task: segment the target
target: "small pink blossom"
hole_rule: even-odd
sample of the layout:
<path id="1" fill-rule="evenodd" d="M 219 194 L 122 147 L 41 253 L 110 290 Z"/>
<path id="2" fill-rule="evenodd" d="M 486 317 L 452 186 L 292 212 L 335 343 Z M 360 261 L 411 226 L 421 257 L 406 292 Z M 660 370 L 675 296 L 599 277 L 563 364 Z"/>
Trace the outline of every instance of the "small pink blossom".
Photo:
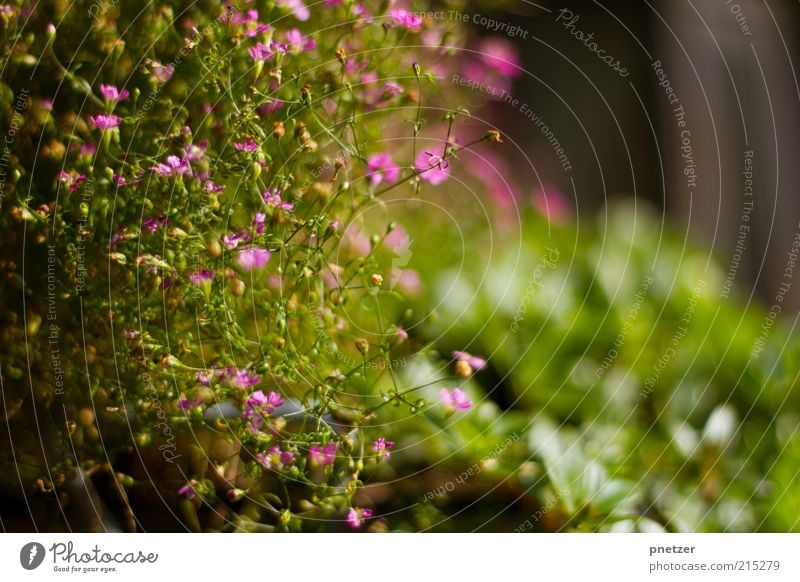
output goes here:
<path id="1" fill-rule="evenodd" d="M 480 60 L 487 66 L 503 76 L 510 77 L 518 77 L 522 74 L 521 63 L 517 46 L 512 42 L 503 38 L 497 37 L 489 37 L 482 40 L 477 52 L 480 56 Z"/>
<path id="2" fill-rule="evenodd" d="M 446 180 L 449 176 L 449 166 L 448 162 L 438 155 L 425 151 L 421 151 L 417 156 L 415 162 L 415 166 L 421 180 L 426 181 L 435 186 Z"/>
<path id="3" fill-rule="evenodd" d="M 231 250 L 236 249 L 240 244 L 248 241 L 252 238 L 250 234 L 245 231 L 241 231 L 237 233 L 227 234 L 223 236 L 223 242 L 226 247 Z"/>
<path id="4" fill-rule="evenodd" d="M 289 212 L 291 212 L 294 208 L 293 204 L 283 201 L 281 197 L 281 192 L 277 189 L 272 192 L 268 189 L 263 192 L 264 201 L 267 205 L 276 208 Z"/>
<path id="5" fill-rule="evenodd" d="M 399 167 L 393 163 L 391 156 L 388 152 L 375 154 L 368 159 L 366 174 L 370 177 L 370 181 L 373 186 L 379 185 L 385 179 L 388 183 L 393 183 L 398 180 L 400 173 Z"/>
<path id="6" fill-rule="evenodd" d="M 109 103 L 116 103 L 125 100 L 129 96 L 129 92 L 126 88 L 119 91 L 117 87 L 110 85 L 100 84 L 100 91 L 104 98 Z"/>
<path id="7" fill-rule="evenodd" d="M 402 27 L 412 31 L 420 31 L 422 24 L 422 18 L 418 15 L 403 9 L 392 9 L 390 13 L 394 22 Z"/>
<path id="8" fill-rule="evenodd" d="M 80 174 L 74 176 L 62 170 L 59 175 L 59 180 L 63 183 L 72 191 L 76 191 L 80 185 L 87 180 L 87 176 Z"/>
<path id="9" fill-rule="evenodd" d="M 312 446 L 309 451 L 309 457 L 310 461 L 313 466 L 324 466 L 332 464 L 335 460 L 338 446 L 334 443 L 328 443 L 323 447 L 316 445 Z"/>
<path id="10" fill-rule="evenodd" d="M 276 4 L 284 6 L 289 9 L 298 20 L 303 21 L 307 21 L 310 17 L 310 12 L 303 1 L 304 0 L 276 0 Z"/>
<path id="11" fill-rule="evenodd" d="M 256 45 L 248 49 L 248 53 L 251 58 L 255 61 L 268 61 L 272 59 L 275 53 L 272 48 L 271 44 L 257 43 Z"/>
<path id="12" fill-rule="evenodd" d="M 166 177 L 171 177 L 188 174 L 190 170 L 189 165 L 187 161 L 174 155 L 169 155 L 166 159 L 164 163 L 160 163 L 153 167 L 151 169 L 161 176 Z"/>
<path id="13" fill-rule="evenodd" d="M 248 272 L 257 269 L 262 269 L 268 262 L 271 256 L 270 252 L 265 249 L 254 247 L 253 247 L 240 251 L 237 257 L 237 262 L 244 271 Z"/>
<path id="14" fill-rule="evenodd" d="M 294 461 L 294 454 L 289 451 L 282 451 L 279 446 L 275 445 L 269 449 L 266 454 L 256 454 L 256 458 L 264 469 L 271 470 L 269 469 L 280 470 L 286 466 Z"/>
<path id="15" fill-rule="evenodd" d="M 474 371 L 479 371 L 486 367 L 487 362 L 484 358 L 480 356 L 476 356 L 472 355 L 467 352 L 463 351 L 454 351 L 452 354 L 455 359 L 466 362 Z"/>
<path id="16" fill-rule="evenodd" d="M 243 151 L 247 153 L 252 153 L 258 151 L 258 144 L 252 139 L 249 138 L 242 142 L 234 142 L 234 148 L 239 151 Z"/>
<path id="17" fill-rule="evenodd" d="M 122 119 L 115 115 L 98 114 L 90 116 L 90 120 L 96 127 L 102 131 L 105 131 L 116 128 L 122 123 Z"/>
<path id="18" fill-rule="evenodd" d="M 384 459 L 388 459 L 390 456 L 390 451 L 395 443 L 391 441 L 387 441 L 382 437 L 375 440 L 373 444 L 373 448 L 379 458 Z"/>
<path id="19" fill-rule="evenodd" d="M 466 410 L 473 406 L 471 402 L 463 391 L 457 387 L 451 391 L 443 388 L 440 391 L 440 399 L 446 411 L 451 414 L 457 410 Z"/>
<path id="20" fill-rule="evenodd" d="M 175 68 L 173 64 L 164 65 L 159 62 L 155 61 L 151 61 L 150 64 L 151 69 L 156 79 L 159 84 L 163 84 L 167 82 L 172 76 Z"/>
<path id="21" fill-rule="evenodd" d="M 365 508 L 364 509 L 351 507 L 348 512 L 347 517 L 347 521 L 350 526 L 354 528 L 359 528 L 362 524 L 365 519 L 372 517 L 373 513 L 371 509 Z"/>
<path id="22" fill-rule="evenodd" d="M 310 36 L 303 36 L 302 32 L 296 28 L 288 30 L 285 34 L 285 43 L 288 53 L 297 54 L 301 52 L 307 52 L 316 48 L 317 43 L 315 39 Z"/>

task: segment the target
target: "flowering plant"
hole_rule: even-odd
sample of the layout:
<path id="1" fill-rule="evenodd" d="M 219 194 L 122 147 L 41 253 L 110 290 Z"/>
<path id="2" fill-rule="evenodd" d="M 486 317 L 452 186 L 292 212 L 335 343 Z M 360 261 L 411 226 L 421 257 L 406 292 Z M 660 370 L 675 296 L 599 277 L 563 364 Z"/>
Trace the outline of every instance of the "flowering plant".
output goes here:
<path id="1" fill-rule="evenodd" d="M 26 481 L 35 482 L 43 497 L 55 492 L 65 504 L 75 478 L 90 479 L 125 519 L 126 529 L 296 530 L 383 523 L 360 491 L 365 474 L 392 460 L 391 427 L 381 425 L 386 406 L 405 406 L 414 414 L 460 415 L 473 406 L 461 383 L 486 364 L 481 358 L 458 351 L 448 385 L 427 400 L 393 370 L 418 351 L 429 352 L 405 328 L 414 322 L 404 296 L 414 291 L 414 272 L 389 264 L 393 255 L 385 244 L 401 230 L 390 218 L 366 220 L 362 212 L 396 194 L 416 197 L 447 180 L 460 152 L 501 138 L 495 131 L 460 144 L 453 131 L 469 113 L 448 106 L 449 92 L 435 83 L 463 35 L 456 23 L 430 22 L 405 9 L 379 3 L 329 0 L 318 6 L 280 1 L 199 2 L 186 9 L 178 2 L 153 2 L 146 6 L 80 1 L 67 6 L 4 5 L 4 107 L 9 112 L 24 88 L 26 113 L 14 156 L 7 159 L 0 222 L 10 245 L 3 248 L 4 293 L 13 309 L 3 313 L 4 344 L 23 343 L 1 355 L 6 398 L 19 404 L 7 419 L 48 418 L 43 454 L 22 451 Z M 32 247 L 22 271 L 15 253 L 23 240 Z M 146 506 L 158 499 L 172 517 Z"/>

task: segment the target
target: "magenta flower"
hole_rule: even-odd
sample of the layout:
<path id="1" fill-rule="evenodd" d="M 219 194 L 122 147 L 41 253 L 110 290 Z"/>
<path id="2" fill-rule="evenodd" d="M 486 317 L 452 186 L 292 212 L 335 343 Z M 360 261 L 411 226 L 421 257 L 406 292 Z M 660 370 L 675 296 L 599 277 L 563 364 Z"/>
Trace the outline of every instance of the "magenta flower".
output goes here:
<path id="1" fill-rule="evenodd" d="M 401 341 L 406 341 L 410 338 L 406 330 L 402 327 L 398 326 L 396 331 L 395 334 Z"/>
<path id="2" fill-rule="evenodd" d="M 353 508 L 351 507 L 348 512 L 347 517 L 347 521 L 350 526 L 354 528 L 359 528 L 362 524 L 364 520 L 370 518 L 373 514 L 372 510 L 367 508 L 363 509 L 359 508 Z"/>
<path id="3" fill-rule="evenodd" d="M 204 371 L 197 371 L 196 374 L 199 384 L 203 386 L 209 386 L 212 380 L 216 375 L 215 370 L 206 370 Z"/>
<path id="4" fill-rule="evenodd" d="M 276 0 L 276 4 L 284 6 L 289 9 L 298 20 L 303 21 L 307 21 L 310 17 L 310 11 L 302 0 Z"/>
<path id="5" fill-rule="evenodd" d="M 256 45 L 248 49 L 248 53 L 254 61 L 268 61 L 272 59 L 275 53 L 272 49 L 272 44 L 257 43 Z"/>
<path id="6" fill-rule="evenodd" d="M 255 456 L 264 469 L 271 470 L 269 469 L 279 470 L 283 469 L 286 465 L 290 464 L 294 459 L 294 454 L 288 451 L 282 451 L 279 446 L 275 445 L 268 450 L 266 454 L 258 453 Z"/>
<path id="7" fill-rule="evenodd" d="M 272 414 L 274 410 L 284 404 L 284 400 L 281 395 L 271 390 L 266 396 L 261 389 L 251 394 L 247 399 L 245 403 L 246 408 L 244 416 L 251 416 L 257 412 L 268 414 Z"/>
<path id="8" fill-rule="evenodd" d="M 309 451 L 309 457 L 310 461 L 313 466 L 323 466 L 332 464 L 335 460 L 338 446 L 334 443 L 329 443 L 323 447 L 316 445 L 312 446 Z"/>
<path id="9" fill-rule="evenodd" d="M 258 151 L 258 144 L 252 139 L 249 138 L 242 142 L 234 142 L 234 148 L 239 151 L 243 151 L 247 153 L 252 153 Z"/>
<path id="10" fill-rule="evenodd" d="M 518 50 L 515 44 L 505 39 L 498 37 L 491 37 L 483 39 L 477 50 L 480 56 L 480 60 L 488 67 L 503 76 L 512 77 L 518 77 L 522 74 L 521 63 Z"/>
<path id="11" fill-rule="evenodd" d="M 121 124 L 122 120 L 119 116 L 113 115 L 98 114 L 90 116 L 90 120 L 99 130 L 105 131 L 116 128 Z"/>
<path id="12" fill-rule="evenodd" d="M 271 253 L 265 249 L 254 247 L 253 247 L 240 251 L 237 257 L 237 262 L 244 271 L 248 272 L 257 269 L 262 269 L 267 263 L 271 257 Z"/>
<path id="13" fill-rule="evenodd" d="M 159 228 L 168 224 L 168 218 L 164 215 L 159 215 L 159 216 L 146 219 L 142 223 L 142 228 L 151 232 L 151 233 L 156 232 Z"/>
<path id="14" fill-rule="evenodd" d="M 298 28 L 288 30 L 285 34 L 285 43 L 287 51 L 293 54 L 297 54 L 301 52 L 307 52 L 313 50 L 317 44 L 316 40 L 309 36 L 304 36 Z"/>
<path id="15" fill-rule="evenodd" d="M 181 395 L 178 402 L 178 408 L 185 410 L 189 410 L 196 407 L 202 403 L 203 399 L 199 396 L 198 396 L 192 401 L 188 399 L 185 395 Z"/>
<path id="16" fill-rule="evenodd" d="M 449 391 L 443 387 L 440 391 L 440 399 L 444 407 L 448 414 L 451 414 L 457 410 L 468 410 L 472 405 L 472 404 L 465 394 L 461 389 L 456 388 L 451 391 Z"/>
<path id="17" fill-rule="evenodd" d="M 129 95 L 129 91 L 126 89 L 118 90 L 116 86 L 100 84 L 100 91 L 104 98 L 108 103 L 116 103 L 125 100 Z"/>
<path id="18" fill-rule="evenodd" d="M 218 185 L 212 180 L 207 180 L 203 185 L 203 190 L 208 193 L 215 193 L 220 192 L 224 190 L 224 186 Z"/>
<path id="19" fill-rule="evenodd" d="M 258 11 L 254 9 L 250 9 L 243 13 L 237 13 L 232 16 L 231 21 L 234 24 L 245 25 L 246 36 L 251 38 L 265 33 L 270 29 L 269 25 L 258 22 L 259 15 Z"/>
<path id="20" fill-rule="evenodd" d="M 184 485 L 177 491 L 178 495 L 190 500 L 196 498 L 196 489 L 195 489 L 198 484 L 196 480 L 192 479 Z"/>
<path id="21" fill-rule="evenodd" d="M 474 356 L 464 351 L 454 351 L 452 354 L 455 359 L 457 360 L 466 362 L 473 370 L 478 371 L 482 370 L 487 364 L 486 360 L 482 357 L 478 356 Z"/>
<path id="22" fill-rule="evenodd" d="M 257 235 L 261 235 L 265 232 L 265 227 L 266 215 L 263 213 L 257 213 L 253 220 L 253 224 L 255 231 Z"/>
<path id="23" fill-rule="evenodd" d="M 399 94 L 404 92 L 404 88 L 397 83 L 393 81 L 389 81 L 384 85 L 383 92 L 383 99 L 388 100 Z"/>
<path id="24" fill-rule="evenodd" d="M 187 160 L 179 158 L 175 155 L 171 155 L 166 158 L 165 163 L 160 163 L 150 169 L 163 177 L 170 177 L 188 174 L 190 170 L 189 165 Z"/>
<path id="25" fill-rule="evenodd" d="M 241 243 L 249 241 L 252 238 L 250 234 L 244 231 L 239 231 L 241 232 L 231 234 L 227 234 L 223 236 L 223 242 L 228 249 L 236 249 L 239 245 Z"/>
<path id="26" fill-rule="evenodd" d="M 174 72 L 174 65 L 172 64 L 164 65 L 159 62 L 155 61 L 150 62 L 151 69 L 156 79 L 159 84 L 163 84 L 167 82 L 172 76 Z"/>
<path id="27" fill-rule="evenodd" d="M 194 272 L 190 275 L 190 281 L 195 285 L 200 285 L 206 282 L 213 280 L 216 274 L 215 270 L 202 269 Z"/>
<path id="28" fill-rule="evenodd" d="M 277 189 L 272 192 L 268 189 L 263 192 L 264 201 L 267 205 L 289 212 L 290 212 L 294 209 L 294 205 L 290 203 L 282 201 L 281 192 Z"/>
<path id="29" fill-rule="evenodd" d="M 392 9 L 390 13 L 395 23 L 402 27 L 412 31 L 420 31 L 422 24 L 422 17 L 404 9 Z"/>
<path id="30" fill-rule="evenodd" d="M 373 448 L 380 459 L 388 459 L 390 456 L 390 449 L 394 446 L 394 442 L 390 441 L 386 441 L 383 437 L 377 439 L 373 444 Z"/>
<path id="31" fill-rule="evenodd" d="M 63 183 L 72 191 L 76 191 L 80 185 L 87 180 L 87 176 L 80 174 L 74 176 L 62 170 L 59 175 L 59 180 Z"/>
<path id="32" fill-rule="evenodd" d="M 415 163 L 416 169 L 421 180 L 426 181 L 435 186 L 446 180 L 449 176 L 449 165 L 447 161 L 442 159 L 441 157 L 430 152 L 422 151 L 417 156 Z"/>
<path id="33" fill-rule="evenodd" d="M 399 167 L 393 163 L 391 156 L 388 152 L 372 155 L 368 160 L 368 165 L 365 173 L 370 177 L 371 184 L 375 186 L 379 185 L 384 179 L 388 182 L 393 183 L 398 180 L 400 173 Z"/>

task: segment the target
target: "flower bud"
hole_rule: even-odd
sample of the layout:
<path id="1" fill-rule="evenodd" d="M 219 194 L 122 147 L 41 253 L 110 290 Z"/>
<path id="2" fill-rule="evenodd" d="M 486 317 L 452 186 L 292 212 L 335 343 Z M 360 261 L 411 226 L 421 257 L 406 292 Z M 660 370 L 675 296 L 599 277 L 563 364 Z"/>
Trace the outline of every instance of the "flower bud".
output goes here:
<path id="1" fill-rule="evenodd" d="M 347 56 L 345 50 L 341 48 L 337 48 L 335 53 L 337 58 L 342 65 L 346 64 Z"/>
<path id="2" fill-rule="evenodd" d="M 383 283 L 383 277 L 379 274 L 375 273 L 371 275 L 370 280 L 373 286 L 378 287 L 380 287 Z"/>
<path id="3" fill-rule="evenodd" d="M 278 139 L 282 138 L 285 134 L 285 128 L 283 122 L 279 121 L 275 121 L 273 124 L 273 136 Z"/>
<path id="4" fill-rule="evenodd" d="M 355 341 L 356 348 L 362 355 L 366 356 L 369 351 L 369 344 L 367 340 L 363 338 L 360 338 Z"/>

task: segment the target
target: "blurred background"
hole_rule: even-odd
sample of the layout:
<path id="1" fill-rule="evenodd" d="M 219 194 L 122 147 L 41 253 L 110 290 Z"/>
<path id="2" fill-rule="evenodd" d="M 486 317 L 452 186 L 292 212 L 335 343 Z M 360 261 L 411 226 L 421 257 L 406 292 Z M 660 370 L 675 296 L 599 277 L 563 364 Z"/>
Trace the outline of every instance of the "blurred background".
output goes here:
<path id="1" fill-rule="evenodd" d="M 796 72 L 798 4 L 789 0 L 597 1 L 475 2 L 470 16 L 476 35 L 488 35 L 513 43 L 519 51 L 520 65 L 510 92 L 519 103 L 497 102 L 492 109 L 493 118 L 528 156 L 528 161 L 518 154 L 513 163 L 520 174 L 529 178 L 531 162 L 538 177 L 566 197 L 577 216 L 588 217 L 612 199 L 622 197 L 645 201 L 664 211 L 669 221 L 694 240 L 709 246 L 725 266 L 737 263 L 734 285 L 749 297 L 751 291 L 770 303 L 784 274 L 784 252 L 797 232 L 800 202 L 796 194 L 800 170 L 795 162 L 800 146 L 798 123 L 800 97 Z M 553 135 L 546 133 L 520 111 L 523 103 L 540 116 Z M 565 170 L 554 148 L 553 137 L 563 148 L 572 169 Z M 784 302 L 784 313 L 798 311 L 800 296 L 794 294 Z M 746 200 L 753 203 L 745 229 L 740 230 Z M 685 127 L 678 127 L 675 109 L 685 110 Z M 684 170 L 691 165 L 697 178 L 690 187 Z M 691 159 L 683 157 L 684 138 L 689 138 Z M 614 71 L 617 61 L 628 75 Z M 613 56 L 613 66 L 600 58 Z"/>

